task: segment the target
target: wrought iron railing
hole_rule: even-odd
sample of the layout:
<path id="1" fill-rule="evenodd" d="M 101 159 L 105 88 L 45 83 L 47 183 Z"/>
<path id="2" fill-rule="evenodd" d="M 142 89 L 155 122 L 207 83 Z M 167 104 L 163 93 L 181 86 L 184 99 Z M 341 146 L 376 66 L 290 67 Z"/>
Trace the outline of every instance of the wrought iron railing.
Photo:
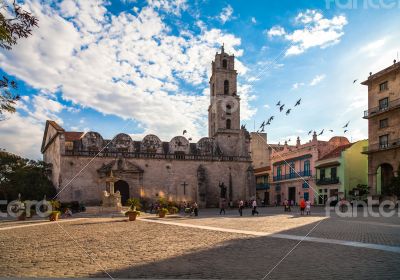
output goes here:
<path id="1" fill-rule="evenodd" d="M 368 118 L 376 114 L 384 112 L 400 107 L 400 98 L 395 100 L 390 101 L 389 99 L 388 104 L 388 105 L 384 107 L 383 106 L 379 106 L 371 108 L 367 109 L 369 110 L 364 111 L 364 118 Z"/>
<path id="2" fill-rule="evenodd" d="M 212 161 L 251 161 L 251 157 L 235 156 L 227 156 L 205 155 L 183 154 L 167 154 L 153 153 L 131 152 L 112 152 L 106 151 L 102 152 L 94 151 L 65 151 L 64 155 L 68 156 L 72 156 L 95 157 L 93 156 L 102 157 L 111 157 L 115 158 L 120 157 L 128 158 L 149 159 L 158 159 L 181 160 L 189 160 Z"/>
<path id="3" fill-rule="evenodd" d="M 256 185 L 256 190 L 266 190 L 270 189 L 270 184 L 268 183 L 259 183 L 257 184 Z"/>
<path id="4" fill-rule="evenodd" d="M 393 140 L 389 139 L 388 142 L 372 144 L 363 148 L 363 152 L 365 153 L 377 151 L 381 150 L 385 150 L 395 148 L 400 148 L 400 138 Z"/>
<path id="5" fill-rule="evenodd" d="M 335 178 L 321 178 L 317 179 L 317 180 L 316 184 L 319 185 L 326 185 L 335 184 L 339 184 L 339 178 L 337 177 L 333 177 Z"/>
<path id="6" fill-rule="evenodd" d="M 279 181 L 293 179 L 304 177 L 311 177 L 312 175 L 311 169 L 310 171 L 304 171 L 291 173 L 283 175 L 278 176 L 274 176 L 273 179 L 274 182 Z"/>

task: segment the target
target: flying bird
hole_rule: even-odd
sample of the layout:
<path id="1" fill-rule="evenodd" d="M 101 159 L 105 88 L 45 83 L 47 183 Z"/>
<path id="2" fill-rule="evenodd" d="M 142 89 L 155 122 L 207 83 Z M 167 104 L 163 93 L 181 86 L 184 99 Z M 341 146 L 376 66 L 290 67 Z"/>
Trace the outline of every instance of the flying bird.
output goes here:
<path id="1" fill-rule="evenodd" d="M 276 106 L 280 106 L 281 105 L 280 102 L 280 100 L 276 105 Z"/>
<path id="2" fill-rule="evenodd" d="M 332 128 L 331 130 L 328 131 L 333 132 Z"/>
<path id="3" fill-rule="evenodd" d="M 184 136 L 187 132 L 187 130 L 183 130 L 183 134 Z"/>
<path id="4" fill-rule="evenodd" d="M 312 132 L 312 131 L 311 129 L 308 133 L 309 136 Z"/>
<path id="5" fill-rule="evenodd" d="M 188 138 L 189 141 L 193 140 L 191 139 L 193 138 Z"/>
<path id="6" fill-rule="evenodd" d="M 317 135 L 319 136 L 323 134 L 324 130 L 324 129 Z"/>
<path id="7" fill-rule="evenodd" d="M 301 98 L 296 102 L 295 107 L 299 105 L 300 105 L 301 101 Z"/>
<path id="8" fill-rule="evenodd" d="M 265 124 L 265 121 L 263 121 L 260 127 L 260 128 L 264 128 Z"/>
<path id="9" fill-rule="evenodd" d="M 286 115 L 290 114 L 291 109 L 289 109 L 286 111 Z"/>
<path id="10" fill-rule="evenodd" d="M 358 79 L 355 79 L 353 82 L 354 85 L 356 83 Z"/>
<path id="11" fill-rule="evenodd" d="M 263 126 L 260 132 L 264 132 L 264 126 Z"/>
<path id="12" fill-rule="evenodd" d="M 271 116 L 268 121 L 270 122 L 271 121 L 274 119 L 274 116 Z"/>
<path id="13" fill-rule="evenodd" d="M 344 127 L 343 125 L 343 128 L 347 128 L 350 122 L 349 120 Z"/>
<path id="14" fill-rule="evenodd" d="M 344 130 L 344 133 L 348 132 L 348 130 Z"/>
<path id="15" fill-rule="evenodd" d="M 285 105 L 284 104 L 280 106 L 280 112 L 282 112 L 284 108 Z"/>

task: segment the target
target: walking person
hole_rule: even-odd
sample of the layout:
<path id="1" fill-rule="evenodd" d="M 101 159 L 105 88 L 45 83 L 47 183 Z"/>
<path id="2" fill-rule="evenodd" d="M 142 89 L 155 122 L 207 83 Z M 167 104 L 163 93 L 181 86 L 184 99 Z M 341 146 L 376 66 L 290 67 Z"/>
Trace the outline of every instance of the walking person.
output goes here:
<path id="1" fill-rule="evenodd" d="M 239 213 L 241 217 L 243 214 L 244 203 L 243 200 L 240 200 L 239 203 Z"/>
<path id="2" fill-rule="evenodd" d="M 257 210 L 257 203 L 255 199 L 254 198 L 252 205 L 252 213 L 253 217 L 257 212 L 257 215 L 259 215 L 259 212 Z"/>
<path id="3" fill-rule="evenodd" d="M 196 202 L 194 202 L 193 205 L 193 211 L 195 216 L 198 216 L 198 206 Z"/>
<path id="4" fill-rule="evenodd" d="M 225 199 L 221 199 L 220 202 L 220 214 L 221 216 L 223 211 L 224 215 L 227 213 L 225 212 L 226 204 Z"/>
<path id="5" fill-rule="evenodd" d="M 306 202 L 306 215 L 310 215 L 311 202 L 308 200 Z"/>
<path id="6" fill-rule="evenodd" d="M 300 214 L 303 215 L 304 215 L 304 213 L 306 206 L 305 200 L 302 198 L 300 201 Z"/>

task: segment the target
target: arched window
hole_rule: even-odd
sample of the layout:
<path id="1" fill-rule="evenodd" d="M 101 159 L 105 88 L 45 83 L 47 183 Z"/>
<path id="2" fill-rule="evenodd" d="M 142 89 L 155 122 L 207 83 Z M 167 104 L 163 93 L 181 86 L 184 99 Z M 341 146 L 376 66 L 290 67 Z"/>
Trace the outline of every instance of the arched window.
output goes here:
<path id="1" fill-rule="evenodd" d="M 231 115 L 231 105 L 227 104 L 229 105 L 226 105 L 226 113 L 227 115 Z"/>
<path id="2" fill-rule="evenodd" d="M 222 65 L 223 63 L 223 68 L 225 68 L 226 70 L 227 66 L 227 61 L 228 60 L 224 59 Z"/>
<path id="3" fill-rule="evenodd" d="M 226 129 L 231 129 L 231 121 L 232 120 L 228 119 L 226 121 Z"/>
<path id="4" fill-rule="evenodd" d="M 224 94 L 227 95 L 229 94 L 229 82 L 230 81 L 226 80 L 224 82 Z"/>

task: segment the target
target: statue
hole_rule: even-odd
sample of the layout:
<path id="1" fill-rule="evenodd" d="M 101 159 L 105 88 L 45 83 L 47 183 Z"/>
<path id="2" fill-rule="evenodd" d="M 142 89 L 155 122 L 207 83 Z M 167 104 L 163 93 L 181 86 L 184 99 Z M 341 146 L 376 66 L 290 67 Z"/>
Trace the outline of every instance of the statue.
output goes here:
<path id="1" fill-rule="evenodd" d="M 103 207 L 120 209 L 122 205 L 121 204 L 121 195 L 119 191 L 115 192 L 114 189 L 114 183 L 120 179 L 118 178 L 113 175 L 113 173 L 111 169 L 110 175 L 106 180 L 106 184 L 108 184 L 108 191 L 104 189 L 102 196 L 102 201 Z"/>
<path id="2" fill-rule="evenodd" d="M 223 182 L 219 184 L 220 192 L 220 198 L 226 198 L 226 195 L 227 189 Z"/>

